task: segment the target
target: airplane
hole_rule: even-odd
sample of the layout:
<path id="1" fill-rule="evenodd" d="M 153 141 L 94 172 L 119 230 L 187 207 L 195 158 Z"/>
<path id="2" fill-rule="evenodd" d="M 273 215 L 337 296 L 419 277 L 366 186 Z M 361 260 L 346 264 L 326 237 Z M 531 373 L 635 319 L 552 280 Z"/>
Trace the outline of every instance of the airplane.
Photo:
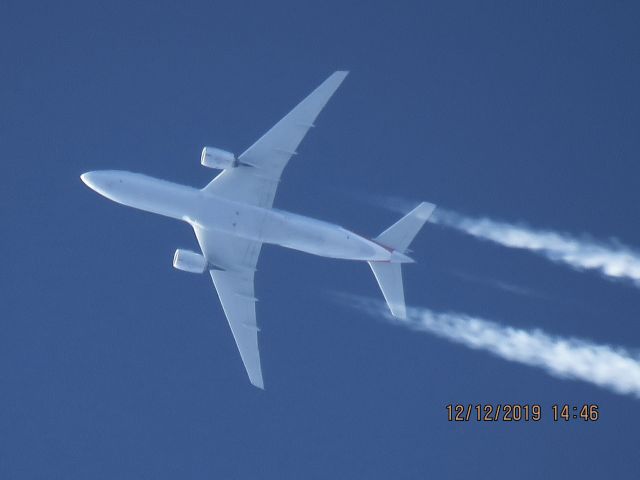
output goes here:
<path id="1" fill-rule="evenodd" d="M 436 207 L 425 201 L 374 239 L 368 239 L 337 225 L 273 208 L 274 197 L 284 169 L 321 111 L 348 74 L 344 71 L 336 71 L 241 155 L 207 146 L 202 149 L 201 162 L 203 166 L 222 171 L 202 189 L 182 185 L 131 172 L 110 170 L 86 172 L 80 178 L 87 186 L 110 200 L 130 207 L 184 221 L 193 227 L 201 253 L 180 249 L 175 250 L 173 265 L 176 269 L 193 273 L 209 272 L 238 348 L 251 384 L 264 390 L 264 384 L 259 352 L 254 287 L 254 276 L 262 244 L 267 243 L 325 257 L 368 262 L 392 314 L 399 318 L 406 318 L 406 312 L 401 270 L 402 264 L 415 262 L 407 254 L 409 245 Z"/>

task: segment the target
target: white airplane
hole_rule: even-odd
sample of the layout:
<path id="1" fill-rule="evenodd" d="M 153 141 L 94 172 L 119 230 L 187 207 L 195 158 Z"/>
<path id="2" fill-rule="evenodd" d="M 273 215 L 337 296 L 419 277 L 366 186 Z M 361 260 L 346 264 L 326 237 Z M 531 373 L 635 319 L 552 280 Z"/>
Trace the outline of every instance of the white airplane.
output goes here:
<path id="1" fill-rule="evenodd" d="M 179 249 L 174 252 L 173 265 L 176 269 L 194 273 L 210 273 L 251 383 L 262 390 L 264 386 L 258 346 L 258 329 L 255 310 L 254 275 L 262 244 L 269 243 L 325 257 L 365 261 L 370 265 L 392 314 L 403 319 L 406 315 L 400 264 L 414 262 L 405 253 L 409 245 L 436 207 L 425 201 L 375 239 L 367 239 L 337 225 L 272 208 L 276 191 L 283 170 L 324 106 L 349 72 L 336 71 L 238 158 L 230 152 L 210 147 L 202 149 L 201 162 L 205 167 L 223 170 L 207 185 L 201 189 L 181 185 L 126 171 L 93 171 L 81 175 L 82 181 L 93 190 L 117 203 L 184 221 L 192 225 L 202 253 Z"/>

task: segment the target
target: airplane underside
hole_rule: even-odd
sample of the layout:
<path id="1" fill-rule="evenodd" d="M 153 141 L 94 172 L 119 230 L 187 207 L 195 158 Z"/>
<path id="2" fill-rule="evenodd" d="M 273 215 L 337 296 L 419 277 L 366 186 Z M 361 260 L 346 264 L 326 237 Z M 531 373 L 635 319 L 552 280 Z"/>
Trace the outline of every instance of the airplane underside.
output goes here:
<path id="1" fill-rule="evenodd" d="M 81 178 L 92 189 L 117 203 L 187 222 L 193 227 L 201 253 L 179 249 L 174 254 L 173 264 L 177 269 L 193 273 L 210 273 L 251 383 L 260 388 L 264 388 L 258 343 L 259 326 L 256 319 L 254 277 L 262 244 L 267 243 L 325 257 L 368 262 L 381 289 L 392 315 L 402 318 L 406 316 L 401 269 L 402 264 L 414 262 L 406 253 L 409 245 L 434 210 L 434 205 L 424 202 L 374 239 L 365 238 L 337 225 L 273 208 L 275 194 L 283 170 L 320 112 L 346 76 L 348 72 L 335 72 L 239 157 L 218 148 L 204 147 L 200 162 L 205 166 L 223 171 L 201 190 L 130 172 L 116 171 L 96 171 L 83 174 Z"/>

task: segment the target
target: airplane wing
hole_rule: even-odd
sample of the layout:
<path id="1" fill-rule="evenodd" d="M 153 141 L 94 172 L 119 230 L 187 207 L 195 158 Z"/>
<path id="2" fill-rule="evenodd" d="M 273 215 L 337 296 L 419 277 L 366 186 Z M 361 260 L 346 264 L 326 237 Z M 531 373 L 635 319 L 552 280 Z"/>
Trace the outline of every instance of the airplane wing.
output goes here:
<path id="1" fill-rule="evenodd" d="M 251 383 L 255 386 L 263 389 L 264 385 L 261 368 L 258 341 L 258 328 L 256 320 L 254 286 L 254 274 L 262 244 L 257 242 L 194 226 L 195 233 L 201 249 L 205 257 L 215 268 L 210 270 L 210 274 L 229 324 Z"/>
<path id="2" fill-rule="evenodd" d="M 296 150 L 315 120 L 330 98 L 340 85 L 349 72 L 337 70 L 308 96 L 250 147 L 238 157 L 239 165 L 234 168 L 226 169 L 203 189 L 207 192 L 237 201 L 266 208 L 272 207 L 273 202 L 281 174 L 291 157 L 296 154 Z"/>
<path id="3" fill-rule="evenodd" d="M 336 71 L 239 157 L 237 166 L 223 171 L 202 190 L 232 200 L 271 209 L 282 172 L 319 114 L 349 72 Z M 260 388 L 264 388 L 258 345 L 258 329 L 255 312 L 254 275 L 261 247 L 261 243 L 194 226 L 195 233 L 204 256 L 214 268 L 209 271 L 240 353 L 251 383 Z"/>

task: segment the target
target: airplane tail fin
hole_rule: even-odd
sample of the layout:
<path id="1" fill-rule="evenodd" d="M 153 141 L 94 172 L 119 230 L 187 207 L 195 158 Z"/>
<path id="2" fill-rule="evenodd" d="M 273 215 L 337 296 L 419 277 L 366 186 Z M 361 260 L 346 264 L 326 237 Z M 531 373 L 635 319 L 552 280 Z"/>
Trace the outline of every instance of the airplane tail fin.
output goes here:
<path id="1" fill-rule="evenodd" d="M 435 205 L 423 202 L 413 210 L 378 236 L 374 240 L 384 246 L 392 249 L 391 261 L 383 262 L 368 262 L 372 270 L 391 312 L 394 316 L 402 319 L 406 318 L 406 312 L 401 267 L 403 263 L 410 263 L 414 261 L 404 254 L 414 238 L 435 209 Z"/>
<path id="2" fill-rule="evenodd" d="M 401 263 L 379 262 L 370 261 L 369 264 L 373 272 L 387 304 L 393 316 L 403 319 L 406 319 L 406 310 L 404 296 L 401 267 Z"/>
<path id="3" fill-rule="evenodd" d="M 434 211 L 436 207 L 435 205 L 427 202 L 422 202 L 415 208 L 397 222 L 387 229 L 376 238 L 374 240 L 379 243 L 394 250 L 404 253 L 417 234 Z"/>

